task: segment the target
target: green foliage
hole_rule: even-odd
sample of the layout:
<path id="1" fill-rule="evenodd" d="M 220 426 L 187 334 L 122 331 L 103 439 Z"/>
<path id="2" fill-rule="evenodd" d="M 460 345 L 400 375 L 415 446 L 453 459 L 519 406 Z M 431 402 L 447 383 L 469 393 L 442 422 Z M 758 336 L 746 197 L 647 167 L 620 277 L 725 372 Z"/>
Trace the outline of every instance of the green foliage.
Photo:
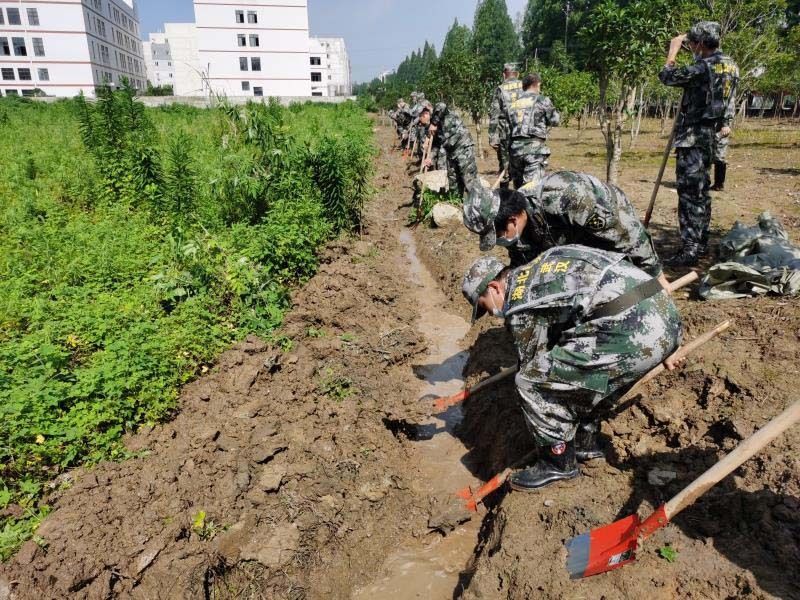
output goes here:
<path id="1" fill-rule="evenodd" d="M 413 207 L 409 213 L 408 220 L 408 224 L 416 224 L 424 222 L 432 224 L 432 211 L 436 204 L 441 203 L 447 203 L 461 208 L 463 203 L 461 196 L 456 192 L 443 193 L 435 192 L 425 187 L 421 194 L 419 204 Z"/>
<path id="2" fill-rule="evenodd" d="M 81 98 L 47 105 L 11 99 L 0 99 L 0 113 L 7 116 L 0 151 L 8 160 L 0 175 L 0 368 L 0 509 L 12 503 L 26 511 L 22 519 L 0 519 L 0 556 L 4 557 L 32 534 L 45 509 L 38 506 L 43 483 L 78 465 L 127 456 L 120 438 L 142 424 L 167 418 L 175 411 L 179 387 L 204 371 L 224 348 L 251 333 L 263 334 L 285 349 L 292 341 L 273 334 L 289 304 L 289 290 L 315 273 L 319 248 L 337 231 L 350 231 L 360 226 L 361 208 L 369 193 L 371 122 L 355 104 L 280 106 L 276 104 L 205 110 L 179 106 L 147 110 L 127 91 L 102 90 L 95 104 Z M 336 181 L 319 179 L 314 164 L 332 165 Z"/>
<path id="3" fill-rule="evenodd" d="M 488 109 L 492 89 L 501 82 L 504 63 L 517 60 L 520 54 L 519 40 L 512 21 L 509 15 L 505 0 L 479 0 L 474 17 L 472 40 L 474 53 L 478 57 L 480 80 L 484 88 L 484 93 L 478 96 L 469 111 L 476 117 L 485 114 Z"/>
<path id="4" fill-rule="evenodd" d="M 678 551 L 669 545 L 668 545 L 663 547 L 659 548 L 658 552 L 659 556 L 667 561 L 667 562 L 672 563 L 676 562 L 678 555 Z"/>

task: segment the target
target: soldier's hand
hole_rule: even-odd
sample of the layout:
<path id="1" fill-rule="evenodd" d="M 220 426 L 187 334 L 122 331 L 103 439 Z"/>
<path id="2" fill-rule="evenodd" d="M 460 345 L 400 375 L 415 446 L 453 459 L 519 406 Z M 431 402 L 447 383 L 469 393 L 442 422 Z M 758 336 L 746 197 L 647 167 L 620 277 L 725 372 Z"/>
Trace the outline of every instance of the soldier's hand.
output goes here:
<path id="1" fill-rule="evenodd" d="M 436 125 L 430 124 L 429 129 L 429 133 L 432 137 L 438 130 L 438 129 Z"/>
<path id="2" fill-rule="evenodd" d="M 426 159 L 424 163 L 424 166 L 429 168 L 430 167 L 432 166 L 432 160 L 430 159 Z"/>
<path id="3" fill-rule="evenodd" d="M 490 146 L 495 150 L 497 150 L 499 148 L 499 144 L 491 144 L 490 142 Z"/>
<path id="4" fill-rule="evenodd" d="M 731 128 L 727 126 L 723 126 L 720 130 L 720 133 L 719 131 L 721 137 L 728 137 L 731 133 Z"/>
<path id="5" fill-rule="evenodd" d="M 686 356 L 683 356 L 674 360 L 671 356 L 664 361 L 664 365 L 668 371 L 672 371 L 686 362 L 687 358 Z"/>

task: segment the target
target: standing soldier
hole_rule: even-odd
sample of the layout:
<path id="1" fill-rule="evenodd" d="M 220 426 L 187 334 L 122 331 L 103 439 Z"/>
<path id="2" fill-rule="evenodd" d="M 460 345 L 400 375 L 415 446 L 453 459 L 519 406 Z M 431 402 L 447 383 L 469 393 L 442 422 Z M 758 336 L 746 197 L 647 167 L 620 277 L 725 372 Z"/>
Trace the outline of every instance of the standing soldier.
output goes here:
<path id="1" fill-rule="evenodd" d="M 517 190 L 527 184 L 536 184 L 543 178 L 551 150 L 545 145 L 550 128 L 560 124 L 560 115 L 549 98 L 540 94 L 541 76 L 535 73 L 526 76 L 522 83 L 523 93 L 507 107 L 506 120 L 510 128 L 509 172 Z"/>
<path id="2" fill-rule="evenodd" d="M 509 125 L 507 119 L 507 112 L 508 108 L 522 92 L 522 84 L 519 79 L 518 66 L 514 63 L 506 63 L 504 67 L 503 75 L 504 81 L 496 88 L 490 108 L 489 132 L 489 142 L 492 147 L 496 151 L 499 165 L 499 174 L 509 170 Z M 502 186 L 507 187 L 509 179 L 506 175 Z"/>
<path id="3" fill-rule="evenodd" d="M 527 265 L 511 271 L 494 257 L 485 256 L 478 259 L 464 277 L 461 291 L 473 307 L 473 321 L 486 312 L 505 320 L 517 350 L 520 368 L 515 381 L 526 423 L 539 448 L 538 461 L 510 477 L 510 485 L 515 490 L 530 491 L 579 475 L 577 462 L 601 457 L 603 453 L 597 439 L 601 414 L 616 404 L 634 383 L 669 356 L 680 345 L 682 326 L 676 306 L 657 280 L 629 263 L 621 254 L 572 245 L 551 248 Z"/>
<path id="4" fill-rule="evenodd" d="M 473 139 L 462 120 L 443 103 L 437 103 L 432 112 L 425 107 L 420 116 L 420 122 L 424 125 L 429 127 L 429 135 L 433 136 L 433 144 L 441 147 L 446 154 L 449 185 L 450 191 L 457 190 L 462 198 L 465 191 L 470 191 L 479 183 L 479 179 Z M 432 167 L 433 161 L 429 158 L 425 166 Z"/>
<path id="5" fill-rule="evenodd" d="M 717 22 L 701 21 L 694 25 L 688 33 L 677 36 L 671 42 L 666 64 L 659 75 L 661 82 L 669 86 L 683 87 L 684 94 L 675 137 L 676 159 L 676 177 L 679 200 L 679 223 L 682 249 L 666 263 L 675 266 L 695 266 L 701 256 L 707 252 L 711 217 L 710 174 L 715 133 L 719 132 L 723 138 L 730 135 L 730 127 L 734 114 L 734 99 L 739 76 L 738 68 L 731 58 L 720 52 L 720 26 Z M 675 60 L 685 40 L 694 54 L 695 62 L 688 66 L 678 67 Z"/>

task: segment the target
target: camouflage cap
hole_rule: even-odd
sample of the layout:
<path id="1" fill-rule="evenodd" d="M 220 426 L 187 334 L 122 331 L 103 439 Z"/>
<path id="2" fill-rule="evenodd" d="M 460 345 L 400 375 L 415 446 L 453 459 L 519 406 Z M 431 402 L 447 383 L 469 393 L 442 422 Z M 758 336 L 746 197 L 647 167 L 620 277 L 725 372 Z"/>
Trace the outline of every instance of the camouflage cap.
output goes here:
<path id="1" fill-rule="evenodd" d="M 467 300 L 473 306 L 472 321 L 473 323 L 486 312 L 478 306 L 478 299 L 486 290 L 490 282 L 494 280 L 505 268 L 505 265 L 497 258 L 490 256 L 483 256 L 475 261 L 464 276 L 462 283 L 462 293 Z"/>
<path id="2" fill-rule="evenodd" d="M 504 71 L 511 72 L 519 72 L 519 64 L 514 62 L 504 63 Z"/>
<path id="3" fill-rule="evenodd" d="M 464 225 L 472 232 L 480 235 L 480 248 L 483 252 L 489 250 L 496 245 L 496 234 L 494 224 L 494 220 L 498 213 L 500 205 L 500 197 L 497 192 L 479 184 L 472 187 L 469 191 L 463 207 L 463 217 Z"/>
<path id="4" fill-rule="evenodd" d="M 719 23 L 711 21 L 700 21 L 693 25 L 687 34 L 687 39 L 692 42 L 707 45 L 706 42 L 712 42 L 716 45 L 718 45 L 721 37 L 721 28 Z"/>
<path id="5" fill-rule="evenodd" d="M 421 102 L 421 100 L 425 100 L 425 95 L 423 92 L 419 92 L 417 95 L 418 98 Z"/>
<path id="6" fill-rule="evenodd" d="M 429 101 L 425 100 L 421 103 L 422 105 L 420 113 L 424 112 L 433 112 L 433 107 L 432 105 Z"/>

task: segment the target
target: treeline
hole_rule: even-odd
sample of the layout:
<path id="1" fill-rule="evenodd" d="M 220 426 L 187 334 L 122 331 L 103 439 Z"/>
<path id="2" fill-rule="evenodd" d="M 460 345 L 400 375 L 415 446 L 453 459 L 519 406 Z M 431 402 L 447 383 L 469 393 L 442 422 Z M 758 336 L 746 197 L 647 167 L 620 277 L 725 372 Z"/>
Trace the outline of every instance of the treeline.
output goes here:
<path id="1" fill-rule="evenodd" d="M 550 96 L 567 121 L 580 118 L 583 125 L 593 116 L 603 130 L 607 146 L 608 178 L 614 181 L 622 149 L 623 130 L 629 128 L 635 136 L 642 115 L 661 116 L 665 124 L 680 94 L 658 83 L 657 75 L 663 65 L 669 40 L 701 19 L 718 21 L 722 26 L 723 49 L 737 61 L 742 75 L 737 101 L 742 109 L 750 94 L 773 95 L 781 105 L 794 102 L 795 114 L 800 106 L 800 0 L 529 0 L 524 14 L 514 22 L 508 12 L 505 0 L 479 0 L 472 27 L 455 22 L 446 36 L 440 55 L 429 42 L 406 58 L 391 76 L 360 85 L 355 89 L 365 107 L 387 109 L 415 89 L 425 92 L 429 99 L 444 100 L 470 115 L 478 127 L 488 112 L 492 91 L 502 78 L 502 67 L 505 62 L 519 62 L 523 72 L 538 71 L 544 75 L 543 92 Z"/>

